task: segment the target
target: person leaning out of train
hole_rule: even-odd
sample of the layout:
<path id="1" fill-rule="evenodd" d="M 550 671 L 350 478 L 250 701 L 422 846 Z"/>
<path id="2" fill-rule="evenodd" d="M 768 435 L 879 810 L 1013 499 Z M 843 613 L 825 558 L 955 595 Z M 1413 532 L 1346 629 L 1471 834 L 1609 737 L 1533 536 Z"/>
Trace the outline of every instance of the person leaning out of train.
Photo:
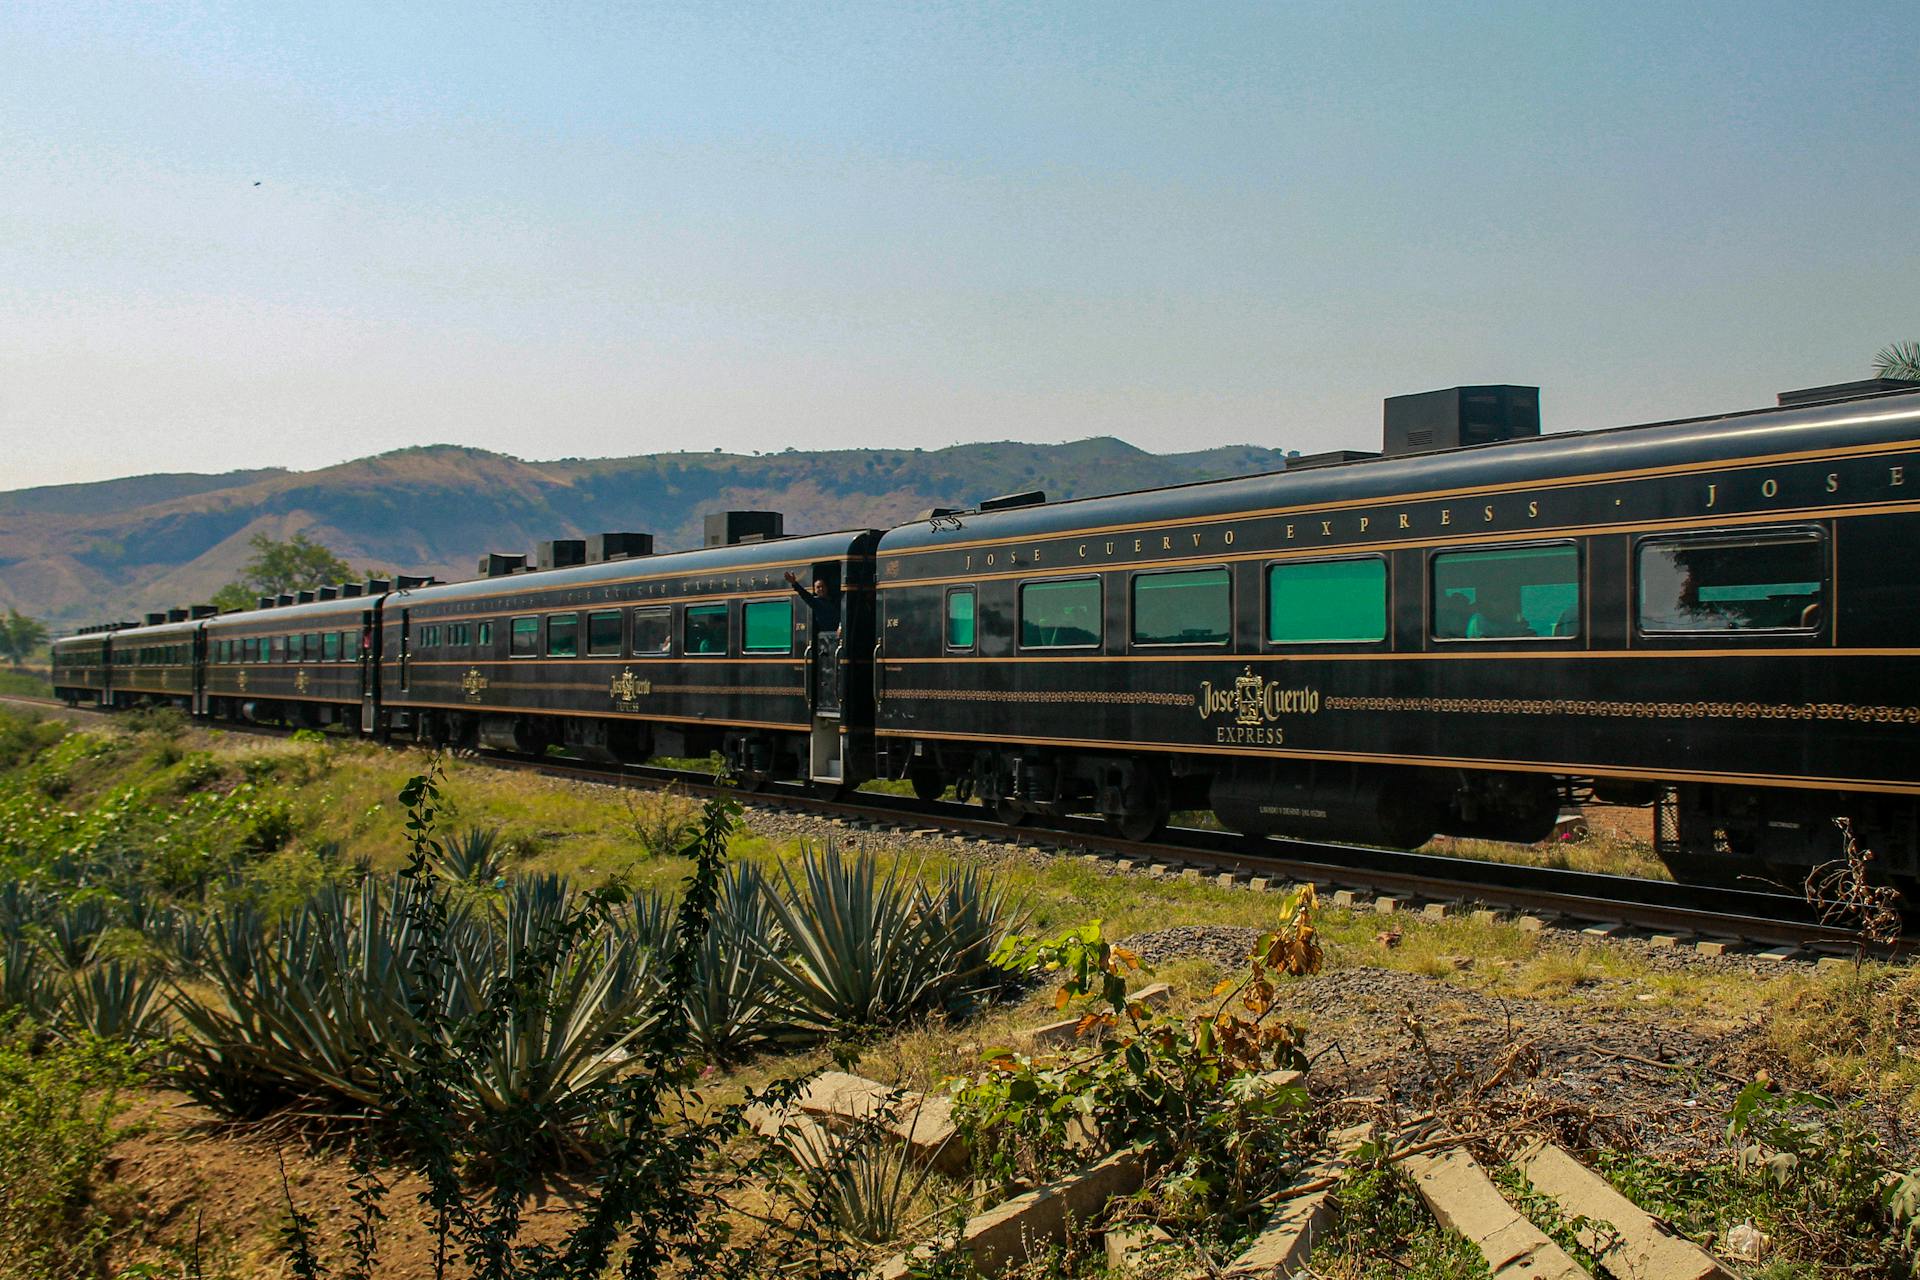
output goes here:
<path id="1" fill-rule="evenodd" d="M 839 630 L 841 621 L 841 611 L 839 599 L 824 578 L 816 577 L 813 581 L 811 590 L 802 586 L 796 574 L 790 570 L 785 573 L 785 580 L 801 598 L 811 613 L 815 630 L 819 632 L 835 632 Z"/>

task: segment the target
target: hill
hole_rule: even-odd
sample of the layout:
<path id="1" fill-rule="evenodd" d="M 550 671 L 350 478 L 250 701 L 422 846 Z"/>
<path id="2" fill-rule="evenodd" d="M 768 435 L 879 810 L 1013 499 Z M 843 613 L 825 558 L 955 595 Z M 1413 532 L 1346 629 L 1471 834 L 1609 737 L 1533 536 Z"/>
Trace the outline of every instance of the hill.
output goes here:
<path id="1" fill-rule="evenodd" d="M 789 533 L 893 524 L 936 506 L 965 506 L 999 493 L 1038 488 L 1058 499 L 1279 469 L 1285 461 L 1281 450 L 1239 446 L 1157 456 L 1110 437 L 1056 445 L 1007 442 L 959 445 L 939 450 L 790 451 L 767 455 L 668 452 L 623 458 L 530 462 L 473 448 L 438 446 L 405 449 L 310 472 L 248 471 L 219 475 L 159 475 L 0 493 L 0 608 L 15 607 L 59 628 L 204 600 L 239 573 L 255 533 L 282 539 L 303 531 L 358 565 L 468 578 L 480 553 L 530 551 L 538 540 L 617 530 L 653 531 L 663 550 L 698 545 L 705 512 L 729 508 L 783 511 Z"/>

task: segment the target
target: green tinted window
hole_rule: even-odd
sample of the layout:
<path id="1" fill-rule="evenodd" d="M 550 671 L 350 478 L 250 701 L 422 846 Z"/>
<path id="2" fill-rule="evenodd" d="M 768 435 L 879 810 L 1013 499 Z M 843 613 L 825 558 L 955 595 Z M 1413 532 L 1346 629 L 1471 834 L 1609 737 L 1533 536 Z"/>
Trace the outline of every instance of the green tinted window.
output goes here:
<path id="1" fill-rule="evenodd" d="M 1497 640 L 1566 637 L 1579 635 L 1580 591 L 1578 551 L 1571 545 L 1505 548 L 1437 555 L 1433 562 L 1433 633 L 1435 638 Z"/>
<path id="2" fill-rule="evenodd" d="M 1020 589 L 1020 643 L 1023 648 L 1091 647 L 1100 644 L 1102 631 L 1100 582 L 1096 579 L 1076 579 L 1067 581 L 1026 583 Z"/>
<path id="3" fill-rule="evenodd" d="M 1676 633 L 1745 630 L 1814 630 L 1820 626 L 1827 557 L 1823 538 L 1810 532 L 1749 537 L 1703 537 L 1648 540 L 1639 547 L 1639 626 L 1644 633 Z"/>
<path id="4" fill-rule="evenodd" d="M 592 656 L 620 655 L 622 644 L 621 612 L 615 610 L 594 612 L 588 616 L 588 651 Z"/>
<path id="5" fill-rule="evenodd" d="M 324 633 L 322 640 L 322 661 L 338 661 L 340 656 L 340 633 L 336 632 Z"/>
<path id="6" fill-rule="evenodd" d="M 306 661 L 319 661 L 322 657 L 322 641 L 320 633 L 308 633 L 305 638 L 304 651 Z"/>
<path id="7" fill-rule="evenodd" d="M 971 650 L 976 644 L 976 596 L 973 588 L 951 590 L 946 596 L 946 646 L 952 649 Z"/>
<path id="8" fill-rule="evenodd" d="M 774 653 L 790 653 L 792 645 L 791 638 L 793 622 L 791 598 L 773 600 L 759 600 L 747 602 L 743 607 L 743 647 L 745 652 Z"/>
<path id="9" fill-rule="evenodd" d="M 1387 635 L 1386 566 L 1380 558 L 1285 563 L 1268 569 L 1267 640 L 1273 644 L 1338 643 L 1365 643 L 1382 641 Z"/>
<path id="10" fill-rule="evenodd" d="M 292 663 L 297 663 L 303 661 L 303 639 L 301 635 L 296 634 L 286 637 L 286 645 L 283 656 L 285 661 Z"/>
<path id="11" fill-rule="evenodd" d="M 1132 582 L 1132 643 L 1139 645 L 1224 645 L 1231 637 L 1231 601 L 1228 570 L 1221 568 L 1209 569 L 1139 575 Z"/>
<path id="12" fill-rule="evenodd" d="M 727 647 L 727 605 L 690 606 L 685 609 L 683 625 L 683 652 L 687 654 L 725 654 Z"/>
<path id="13" fill-rule="evenodd" d="M 666 653 L 669 649 L 671 630 L 671 610 L 665 607 L 636 609 L 632 611 L 632 650 L 634 654 Z"/>
<path id="14" fill-rule="evenodd" d="M 578 655 L 578 638 L 579 620 L 576 614 L 550 615 L 547 620 L 547 639 L 546 656 L 571 658 Z"/>
<path id="15" fill-rule="evenodd" d="M 492 621 L 485 621 L 477 624 L 477 644 L 484 648 L 490 648 L 492 644 L 493 626 Z"/>
<path id="16" fill-rule="evenodd" d="M 534 656 L 538 653 L 540 620 L 532 617 L 514 618 L 511 624 L 511 656 Z"/>

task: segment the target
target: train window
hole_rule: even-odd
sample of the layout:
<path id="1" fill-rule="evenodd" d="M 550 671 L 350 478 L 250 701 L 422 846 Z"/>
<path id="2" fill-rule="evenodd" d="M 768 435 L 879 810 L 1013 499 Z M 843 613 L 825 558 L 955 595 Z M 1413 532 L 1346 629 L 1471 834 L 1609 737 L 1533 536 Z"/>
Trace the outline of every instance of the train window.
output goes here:
<path id="1" fill-rule="evenodd" d="M 1433 635 L 1437 639 L 1499 640 L 1576 637 L 1580 631 L 1580 577 L 1578 549 L 1570 543 L 1539 546 L 1506 547 L 1435 555 L 1432 562 Z"/>
<path id="2" fill-rule="evenodd" d="M 1387 570 L 1381 556 L 1274 564 L 1268 567 L 1266 640 L 1270 644 L 1351 643 L 1377 643 L 1387 637 Z"/>
<path id="3" fill-rule="evenodd" d="M 547 621 L 546 656 L 551 657 L 573 658 L 579 655 L 578 636 L 579 625 L 578 614 L 549 615 Z"/>
<path id="4" fill-rule="evenodd" d="M 608 655 L 617 656 L 622 652 L 621 615 L 618 610 L 591 612 L 588 617 L 588 650 L 591 655 L 602 656 Z"/>
<path id="5" fill-rule="evenodd" d="M 632 611 L 632 652 L 637 655 L 669 652 L 671 636 L 671 610 L 665 607 L 636 609 Z"/>
<path id="6" fill-rule="evenodd" d="M 253 638 L 244 638 L 241 642 L 241 661 L 250 663 L 257 660 L 257 640 Z"/>
<path id="7" fill-rule="evenodd" d="M 793 607 L 790 597 L 771 600 L 748 601 L 743 606 L 743 651 L 753 653 L 792 653 Z"/>
<path id="8" fill-rule="evenodd" d="M 514 618 L 511 623 L 511 655 L 515 657 L 536 656 L 539 644 L 540 619 L 532 617 Z"/>
<path id="9" fill-rule="evenodd" d="M 686 606 L 683 621 L 683 654 L 725 654 L 727 647 L 728 605 Z"/>
<path id="10" fill-rule="evenodd" d="M 484 621 L 477 624 L 477 644 L 484 649 L 491 649 L 492 643 L 493 625 L 491 621 Z"/>
<path id="11" fill-rule="evenodd" d="M 322 638 L 320 633 L 308 633 L 305 638 L 304 652 L 307 661 L 317 661 L 322 660 Z"/>
<path id="12" fill-rule="evenodd" d="M 1095 577 L 1060 581 L 1043 581 L 1024 583 L 1019 590 L 1021 648 L 1050 648 L 1091 647 L 1100 644 L 1102 633 L 1102 602 L 1101 581 Z"/>
<path id="13" fill-rule="evenodd" d="M 1638 544 L 1638 620 L 1643 633 L 1691 633 L 1737 631 L 1816 631 L 1822 622 L 1827 559 L 1823 537 L 1816 529 L 1762 534 L 1649 538 Z"/>
<path id="14" fill-rule="evenodd" d="M 1131 582 L 1131 640 L 1134 645 L 1224 645 L 1230 641 L 1232 625 L 1231 593 L 1228 570 L 1221 568 L 1137 574 Z"/>
<path id="15" fill-rule="evenodd" d="M 971 587 L 950 589 L 946 595 L 945 612 L 945 642 L 948 649 L 972 651 L 975 647 L 977 638 L 976 613 L 976 590 Z"/>
<path id="16" fill-rule="evenodd" d="M 472 645 L 472 625 L 468 623 L 458 623 L 450 626 L 451 640 L 452 645 L 464 647 Z"/>
<path id="17" fill-rule="evenodd" d="M 322 661 L 337 662 L 340 658 L 340 634 L 336 632 L 324 633 L 322 640 Z"/>

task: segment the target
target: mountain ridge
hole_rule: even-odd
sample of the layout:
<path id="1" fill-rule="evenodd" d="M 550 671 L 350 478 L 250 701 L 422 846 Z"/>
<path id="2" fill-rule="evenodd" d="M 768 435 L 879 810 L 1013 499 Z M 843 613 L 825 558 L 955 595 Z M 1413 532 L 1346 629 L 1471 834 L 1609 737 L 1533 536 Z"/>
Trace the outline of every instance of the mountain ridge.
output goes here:
<path id="1" fill-rule="evenodd" d="M 789 532 L 895 524 L 934 506 L 969 506 L 996 494 L 1037 488 L 1062 499 L 1281 469 L 1284 452 L 1251 444 L 1155 455 L 1106 435 L 1049 446 L 1007 441 L 960 444 L 941 449 L 793 450 L 762 454 L 680 451 L 534 462 L 457 443 L 411 446 L 308 471 L 267 468 L 217 474 L 173 473 L 0 492 L 0 601 L 60 628 L 201 601 L 239 574 L 257 533 L 281 540 L 303 532 L 354 564 L 454 578 L 470 577 L 477 557 L 489 551 L 529 552 L 539 540 L 618 530 L 649 530 L 663 550 L 700 545 L 704 513 L 728 508 L 782 511 Z"/>

